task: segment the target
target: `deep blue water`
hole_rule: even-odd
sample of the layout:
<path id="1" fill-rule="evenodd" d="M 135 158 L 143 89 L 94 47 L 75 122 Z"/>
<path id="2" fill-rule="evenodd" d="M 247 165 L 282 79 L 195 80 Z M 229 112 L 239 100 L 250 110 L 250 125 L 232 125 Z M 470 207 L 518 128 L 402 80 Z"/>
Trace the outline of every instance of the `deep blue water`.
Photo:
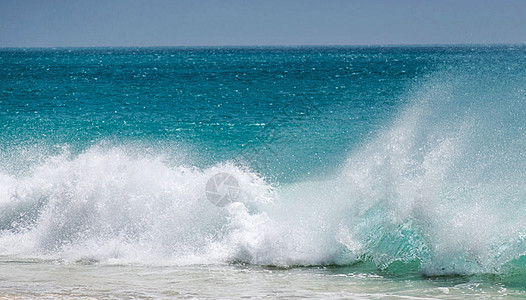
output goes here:
<path id="1" fill-rule="evenodd" d="M 347 157 L 347 152 L 372 132 L 382 129 L 405 100 L 403 96 L 411 86 L 427 77 L 449 60 L 453 63 L 463 55 L 472 55 L 470 49 L 453 50 L 446 48 L 219 48 L 83 49 L 5 50 L 1 52 L 0 88 L 2 105 L 2 140 L 12 145 L 39 144 L 50 149 L 54 145 L 69 145 L 77 152 L 101 142 L 179 145 L 190 152 L 194 164 L 202 166 L 239 157 L 239 152 L 248 147 L 259 152 L 270 139 L 270 125 L 278 134 L 294 140 L 277 156 L 269 157 L 268 168 L 262 167 L 260 171 L 274 180 L 291 181 L 313 171 L 331 169 Z"/>

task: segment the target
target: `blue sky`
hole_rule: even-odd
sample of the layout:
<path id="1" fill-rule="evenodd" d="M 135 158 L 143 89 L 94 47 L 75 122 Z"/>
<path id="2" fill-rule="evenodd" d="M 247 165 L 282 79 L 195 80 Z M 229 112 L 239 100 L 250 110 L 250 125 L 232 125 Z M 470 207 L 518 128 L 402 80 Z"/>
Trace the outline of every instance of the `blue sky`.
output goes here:
<path id="1" fill-rule="evenodd" d="M 183 0 L 90 0 L 0 0 L 0 47 L 119 46 L 201 46 L 232 45 L 375 45 L 398 44 L 458 44 L 501 43 L 526 43 L 526 0 L 443 0 L 439 1 L 419 0 L 376 0 L 366 1 L 318 0 L 282 0 L 252 1 L 230 0 Z"/>

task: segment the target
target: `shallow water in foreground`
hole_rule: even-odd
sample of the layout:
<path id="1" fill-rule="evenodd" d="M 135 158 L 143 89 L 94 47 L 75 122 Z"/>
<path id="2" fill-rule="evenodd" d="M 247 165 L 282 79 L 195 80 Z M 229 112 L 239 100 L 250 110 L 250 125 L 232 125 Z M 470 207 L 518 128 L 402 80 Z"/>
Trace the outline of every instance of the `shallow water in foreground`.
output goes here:
<path id="1" fill-rule="evenodd" d="M 0 276 L 0 298 L 56 298 L 71 299 L 78 298 L 117 299 L 186 298 L 213 299 L 239 299 L 267 297 L 271 298 L 354 299 L 487 299 L 512 298 L 521 299 L 526 296 L 526 292 L 508 287 L 499 282 L 500 277 L 464 276 L 424 277 L 416 271 L 402 274 L 376 270 L 370 265 L 284 268 L 231 264 L 175 266 L 117 265 L 102 265 L 89 261 L 73 263 L 36 260 L 13 260 L 2 256 L 0 266 L 3 272 Z"/>

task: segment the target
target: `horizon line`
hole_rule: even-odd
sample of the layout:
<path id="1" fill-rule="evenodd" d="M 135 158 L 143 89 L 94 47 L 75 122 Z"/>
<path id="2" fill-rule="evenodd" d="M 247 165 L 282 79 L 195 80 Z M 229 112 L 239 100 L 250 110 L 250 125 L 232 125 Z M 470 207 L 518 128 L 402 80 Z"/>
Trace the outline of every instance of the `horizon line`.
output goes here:
<path id="1" fill-rule="evenodd" d="M 526 46 L 526 42 L 520 43 L 442 43 L 432 43 L 386 44 L 281 44 L 276 44 L 252 45 L 249 44 L 245 45 L 194 45 L 170 45 L 126 46 L 107 45 L 97 46 L 0 46 L 0 49 L 98 49 L 96 48 L 102 49 L 113 48 L 117 49 L 136 48 L 280 48 L 293 48 L 326 47 L 361 47 L 365 48 L 370 47 L 446 47 L 463 46 L 461 47 L 478 46 L 490 47 L 499 46 Z"/>

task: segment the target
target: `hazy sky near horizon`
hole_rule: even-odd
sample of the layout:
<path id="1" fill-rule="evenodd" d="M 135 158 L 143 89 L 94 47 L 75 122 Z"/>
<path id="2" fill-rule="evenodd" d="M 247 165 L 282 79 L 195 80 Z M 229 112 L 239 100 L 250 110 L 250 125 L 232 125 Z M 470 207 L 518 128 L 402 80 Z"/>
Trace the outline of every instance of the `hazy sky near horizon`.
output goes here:
<path id="1" fill-rule="evenodd" d="M 423 0 L 373 0 L 369 1 L 317 0 L 263 0 L 198 0 L 190 1 L 171 0 L 0 0 L 0 47 L 165 46 L 267 45 L 345 45 L 434 44 L 526 43 L 526 0 L 443 0 L 439 1 Z"/>

